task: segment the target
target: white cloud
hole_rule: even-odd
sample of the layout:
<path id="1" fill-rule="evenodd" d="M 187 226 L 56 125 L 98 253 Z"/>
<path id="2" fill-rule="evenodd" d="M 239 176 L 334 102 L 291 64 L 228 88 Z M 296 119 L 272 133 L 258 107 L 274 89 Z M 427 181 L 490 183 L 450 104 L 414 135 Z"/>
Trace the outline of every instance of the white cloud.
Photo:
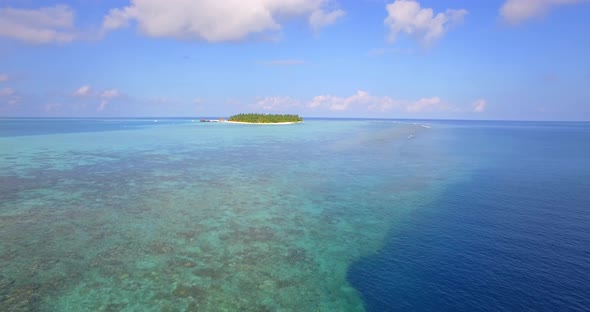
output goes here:
<path id="1" fill-rule="evenodd" d="M 484 99 L 478 99 L 472 103 L 472 106 L 473 112 L 480 113 L 485 111 L 487 106 L 487 101 Z"/>
<path id="2" fill-rule="evenodd" d="M 355 93 L 346 97 L 327 94 L 315 96 L 306 102 L 287 96 L 279 96 L 259 98 L 254 106 L 256 109 L 264 111 L 278 111 L 282 112 L 295 110 L 300 111 L 304 110 L 309 113 L 314 112 L 351 112 L 363 114 L 370 113 L 377 115 L 392 112 L 409 116 L 416 116 L 420 114 L 431 114 L 435 113 L 456 114 L 481 113 L 485 111 L 487 107 L 487 103 L 485 99 L 479 99 L 470 104 L 462 105 L 455 105 L 444 100 L 437 96 L 420 98 L 416 100 L 397 99 L 389 96 L 377 96 L 363 90 L 359 90 Z"/>
<path id="3" fill-rule="evenodd" d="M 102 27 L 106 31 L 108 31 L 128 26 L 130 20 L 134 19 L 137 14 L 137 10 L 133 7 L 128 7 L 121 9 L 117 8 L 110 10 L 109 14 L 104 18 Z"/>
<path id="4" fill-rule="evenodd" d="M 298 107 L 302 104 L 299 101 L 293 98 L 289 97 L 282 97 L 278 96 L 276 97 L 269 97 L 259 98 L 256 104 L 256 108 L 267 111 L 283 111 Z"/>
<path id="5" fill-rule="evenodd" d="M 458 10 L 448 9 L 443 13 L 439 13 L 435 15 L 431 8 L 422 8 L 418 2 L 413 0 L 395 0 L 393 3 L 385 5 L 388 15 L 383 23 L 390 28 L 389 41 L 394 42 L 400 33 L 405 33 L 414 37 L 424 45 L 428 45 L 439 39 L 454 25 L 461 22 L 468 11 L 462 9 Z"/>
<path id="6" fill-rule="evenodd" d="M 73 95 L 82 97 L 83 96 L 91 96 L 91 88 L 89 85 L 86 85 L 82 86 L 75 91 L 74 91 Z"/>
<path id="7" fill-rule="evenodd" d="M 5 82 L 9 80 L 9 76 L 6 74 L 0 74 L 0 82 Z"/>
<path id="8" fill-rule="evenodd" d="M 282 60 L 275 60 L 259 62 L 263 65 L 270 66 L 280 66 L 297 65 L 301 65 L 305 63 L 305 61 L 300 59 L 286 59 Z"/>
<path id="9" fill-rule="evenodd" d="M 279 20 L 292 17 L 308 17 L 311 28 L 318 28 L 332 23 L 345 14 L 342 10 L 325 11 L 325 6 L 329 0 L 227 0 L 223 1 L 215 0 L 132 0 L 129 7 L 114 9 L 103 19 L 103 30 L 108 31 L 127 26 L 132 21 L 136 21 L 140 30 L 148 36 L 157 37 L 169 37 L 187 39 L 202 39 L 212 42 L 232 41 L 244 39 L 254 34 L 263 34 L 280 30 L 281 26 Z"/>
<path id="10" fill-rule="evenodd" d="M 204 100 L 201 98 L 196 98 L 193 100 L 193 104 L 199 105 L 203 104 Z"/>
<path id="11" fill-rule="evenodd" d="M 501 16 L 507 21 L 512 24 L 518 24 L 528 19 L 544 15 L 555 6 L 588 2 L 588 0 L 507 0 L 500 9 Z"/>
<path id="12" fill-rule="evenodd" d="M 109 89 L 100 93 L 99 98 L 100 96 L 101 100 L 99 107 L 98 106 L 97 111 L 104 111 L 107 107 L 109 103 L 112 99 L 120 97 L 121 95 L 120 91 L 119 91 L 115 89 Z"/>
<path id="13" fill-rule="evenodd" d="M 346 12 L 342 10 L 338 9 L 331 12 L 326 12 L 320 9 L 321 10 L 316 10 L 312 12 L 312 13 L 309 17 L 309 24 L 313 29 L 318 30 L 324 27 L 335 23 L 339 19 L 345 16 Z"/>
<path id="14" fill-rule="evenodd" d="M 68 6 L 62 5 L 57 5 L 53 7 L 47 7 L 36 9 L 26 9 L 0 8 L 0 36 L 7 37 L 30 43 L 39 44 L 59 42 L 63 43 L 73 41 L 76 37 L 74 29 L 74 13 Z"/>
<path id="15" fill-rule="evenodd" d="M 333 111 L 344 111 L 349 109 L 354 106 L 362 106 L 372 111 L 387 111 L 400 105 L 399 101 L 397 101 L 389 97 L 383 97 L 373 96 L 365 91 L 359 90 L 354 95 L 347 97 L 341 97 L 330 95 L 322 95 L 314 97 L 307 105 L 307 107 L 312 109 L 321 108 L 327 109 Z"/>
<path id="16" fill-rule="evenodd" d="M 103 111 L 107 108 L 108 102 L 107 100 L 102 100 L 97 108 L 97 112 L 98 111 L 100 112 Z"/>
<path id="17" fill-rule="evenodd" d="M 332 111 L 365 110 L 376 113 L 381 113 L 391 111 L 404 111 L 412 113 L 425 112 L 440 112 L 444 111 L 451 112 L 462 112 L 460 108 L 447 104 L 438 97 L 423 98 L 413 101 L 397 99 L 387 96 L 374 96 L 365 91 L 359 90 L 354 95 L 347 97 L 341 97 L 330 95 L 323 95 L 317 96 L 307 103 L 307 108 L 312 109 L 323 109 Z"/>
<path id="18" fill-rule="evenodd" d="M 71 94 L 75 97 L 83 97 L 91 99 L 96 99 L 100 100 L 100 104 L 97 108 L 97 111 L 102 111 L 106 109 L 110 101 L 114 99 L 122 96 L 122 94 L 119 90 L 115 89 L 107 89 L 100 92 L 94 91 L 90 85 L 83 85 Z"/>
<path id="19" fill-rule="evenodd" d="M 438 97 L 432 97 L 430 98 L 422 98 L 414 102 L 410 103 L 406 105 L 406 110 L 409 112 L 414 112 L 435 111 L 440 111 L 449 109 L 446 105 L 442 103 L 441 99 Z"/>
<path id="20" fill-rule="evenodd" d="M 100 95 L 100 97 L 107 100 L 115 98 L 120 96 L 122 94 L 116 89 L 111 89 L 103 91 Z"/>
<path id="21" fill-rule="evenodd" d="M 90 85 L 83 85 L 71 94 L 74 96 L 79 97 L 83 97 L 98 98 L 108 100 L 119 97 L 121 96 L 121 92 L 116 89 L 107 89 L 100 92 L 95 91 Z"/>

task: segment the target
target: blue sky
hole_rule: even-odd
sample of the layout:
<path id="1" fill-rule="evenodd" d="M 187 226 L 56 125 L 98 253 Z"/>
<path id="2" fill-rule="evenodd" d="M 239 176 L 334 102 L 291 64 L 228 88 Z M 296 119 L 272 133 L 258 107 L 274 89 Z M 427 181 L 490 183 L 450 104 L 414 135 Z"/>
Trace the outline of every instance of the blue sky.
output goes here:
<path id="1" fill-rule="evenodd" d="M 590 2 L 582 0 L 452 0 L 446 1 L 414 0 L 247 0 L 168 0 L 100 1 L 96 0 L 45 1 L 0 0 L 0 116 L 72 117 L 207 116 L 225 116 L 242 112 L 292 113 L 312 117 L 357 117 L 536 120 L 590 120 Z"/>

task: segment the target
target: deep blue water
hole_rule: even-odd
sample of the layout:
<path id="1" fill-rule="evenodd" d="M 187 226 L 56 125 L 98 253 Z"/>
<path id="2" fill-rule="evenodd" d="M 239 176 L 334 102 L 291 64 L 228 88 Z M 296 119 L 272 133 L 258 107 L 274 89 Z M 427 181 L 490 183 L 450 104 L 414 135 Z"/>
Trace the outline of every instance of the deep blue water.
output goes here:
<path id="1" fill-rule="evenodd" d="M 453 155 L 467 166 L 478 164 L 470 179 L 453 186 L 439 196 L 437 200 L 403 217 L 392 230 L 383 249 L 376 255 L 365 258 L 351 267 L 347 278 L 362 295 L 367 311 L 590 311 L 590 124 L 586 123 L 444 122 Z"/>

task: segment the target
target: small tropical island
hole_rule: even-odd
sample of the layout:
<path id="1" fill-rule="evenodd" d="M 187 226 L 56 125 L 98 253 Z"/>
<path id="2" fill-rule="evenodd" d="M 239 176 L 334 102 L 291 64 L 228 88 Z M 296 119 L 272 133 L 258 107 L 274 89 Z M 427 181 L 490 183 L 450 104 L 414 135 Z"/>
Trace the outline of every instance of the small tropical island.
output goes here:
<path id="1" fill-rule="evenodd" d="M 299 115 L 295 114 L 263 114 L 249 113 L 245 114 L 241 114 L 233 115 L 226 121 L 233 123 L 259 124 L 287 124 L 302 123 L 303 119 Z"/>

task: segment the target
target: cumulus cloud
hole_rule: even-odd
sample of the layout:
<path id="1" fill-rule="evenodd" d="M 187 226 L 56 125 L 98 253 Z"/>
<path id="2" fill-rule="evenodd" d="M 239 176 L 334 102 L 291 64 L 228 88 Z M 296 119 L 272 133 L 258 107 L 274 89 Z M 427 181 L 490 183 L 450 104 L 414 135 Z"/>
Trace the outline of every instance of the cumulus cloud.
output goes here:
<path id="1" fill-rule="evenodd" d="M 512 24 L 518 24 L 528 19 L 544 15 L 545 14 L 554 7 L 562 5 L 579 3 L 588 2 L 588 0 L 507 0 L 500 9 L 501 16 L 508 22 Z"/>
<path id="2" fill-rule="evenodd" d="M 317 111 L 343 112 L 368 113 L 372 113 L 377 115 L 389 112 L 402 113 L 413 115 L 417 114 L 448 113 L 454 114 L 459 113 L 464 114 L 476 112 L 481 113 L 485 111 L 487 104 L 486 99 L 479 99 L 470 104 L 462 105 L 455 105 L 445 101 L 437 96 L 420 98 L 416 100 L 398 99 L 388 96 L 379 96 L 373 95 L 366 91 L 360 90 L 349 96 L 339 96 L 327 94 L 315 96 L 307 101 L 299 101 L 298 99 L 286 96 L 281 96 L 258 98 L 254 108 L 264 111 L 276 111 L 283 112 L 292 110 L 312 112 Z"/>
<path id="3" fill-rule="evenodd" d="M 411 113 L 448 112 L 461 112 L 466 110 L 452 105 L 443 101 L 440 97 L 436 96 L 427 98 L 421 98 L 417 100 L 411 100 L 397 99 L 387 96 L 378 96 L 372 95 L 365 91 L 360 90 L 348 97 L 342 97 L 330 95 L 322 95 L 314 97 L 305 105 L 310 109 L 323 109 L 333 111 L 362 110 L 364 109 L 370 112 L 381 113 L 391 111 L 405 111 Z"/>
<path id="4" fill-rule="evenodd" d="M 484 99 L 478 99 L 472 103 L 472 106 L 473 112 L 480 113 L 485 111 L 487 106 L 487 101 Z"/>
<path id="5" fill-rule="evenodd" d="M 431 8 L 422 8 L 418 2 L 413 0 L 395 0 L 393 3 L 385 5 L 388 15 L 384 22 L 390 29 L 388 40 L 393 43 L 401 32 L 414 37 L 424 45 L 428 45 L 439 39 L 453 26 L 462 21 L 464 17 L 468 12 L 463 9 L 458 10 L 448 9 L 443 13 L 442 12 L 435 15 Z"/>
<path id="6" fill-rule="evenodd" d="M 104 99 L 112 99 L 120 96 L 121 95 L 120 91 L 119 91 L 115 89 L 104 90 L 100 95 L 100 97 Z"/>
<path id="7" fill-rule="evenodd" d="M 412 103 L 409 103 L 406 107 L 406 111 L 410 112 L 436 111 L 447 110 L 450 108 L 443 103 L 439 97 L 432 97 L 430 98 L 422 98 Z"/>
<path id="8" fill-rule="evenodd" d="M 86 85 L 82 86 L 75 91 L 74 91 L 73 95 L 76 96 L 90 96 L 92 91 L 90 86 L 89 85 Z"/>
<path id="9" fill-rule="evenodd" d="M 100 97 L 101 101 L 99 107 L 98 105 L 97 111 L 102 111 L 106 109 L 108 104 L 112 99 L 120 97 L 121 95 L 120 91 L 119 91 L 115 89 L 109 89 L 100 93 L 99 97 Z"/>
<path id="10" fill-rule="evenodd" d="M 97 106 L 97 111 L 99 112 L 103 111 L 107 108 L 108 102 L 107 100 L 101 100 L 101 101 L 98 107 Z"/>
<path id="11" fill-rule="evenodd" d="M 335 23 L 339 19 L 346 15 L 345 11 L 339 9 L 330 12 L 326 12 L 323 10 L 317 10 L 313 11 L 309 18 L 309 23 L 312 28 L 316 31 L 324 27 Z"/>
<path id="12" fill-rule="evenodd" d="M 310 108 L 324 108 L 333 111 L 344 111 L 349 109 L 354 106 L 363 106 L 372 111 L 385 111 L 393 108 L 399 105 L 399 102 L 389 97 L 383 97 L 373 96 L 365 91 L 359 90 L 354 95 L 347 97 L 341 97 L 330 95 L 322 95 L 314 97 L 306 106 Z"/>
<path id="13" fill-rule="evenodd" d="M 228 0 L 224 1 L 212 0 L 132 0 L 131 5 L 123 8 L 112 9 L 103 21 L 103 30 L 108 31 L 127 26 L 133 21 L 137 22 L 138 27 L 144 34 L 154 37 L 169 37 L 185 39 L 201 39 L 212 42 L 232 41 L 244 39 L 254 34 L 263 34 L 269 32 L 275 32 L 281 29 L 280 20 L 285 18 L 302 17 L 307 17 L 311 28 L 317 29 L 333 23 L 345 14 L 343 10 L 326 11 L 326 5 L 329 0 Z"/>
<path id="14" fill-rule="evenodd" d="M 36 44 L 72 42 L 76 37 L 74 26 L 74 12 L 68 6 L 62 5 L 57 5 L 52 7 L 45 7 L 37 9 L 28 9 L 0 8 L 0 36 L 7 37 L 26 42 Z"/>
<path id="15" fill-rule="evenodd" d="M 136 7 L 131 6 L 127 7 L 121 9 L 117 8 L 110 10 L 109 14 L 104 18 L 102 26 L 104 31 L 108 31 L 120 28 L 129 26 L 130 20 L 134 19 L 138 15 Z"/>
<path id="16" fill-rule="evenodd" d="M 122 94 L 119 90 L 115 89 L 108 89 L 101 91 L 96 91 L 89 85 L 83 85 L 72 93 L 72 96 L 77 97 L 82 97 L 91 99 L 95 99 L 100 101 L 98 108 L 97 106 L 97 111 L 102 111 L 106 109 L 110 101 L 114 99 L 118 98 L 122 96 Z"/>
<path id="17" fill-rule="evenodd" d="M 291 109 L 300 106 L 300 102 L 294 98 L 288 97 L 283 97 L 277 96 L 273 97 L 269 97 L 259 98 L 256 103 L 256 108 L 267 111 L 283 111 Z"/>
<path id="18" fill-rule="evenodd" d="M 9 80 L 9 76 L 6 74 L 0 74 L 0 82 L 5 82 Z"/>

